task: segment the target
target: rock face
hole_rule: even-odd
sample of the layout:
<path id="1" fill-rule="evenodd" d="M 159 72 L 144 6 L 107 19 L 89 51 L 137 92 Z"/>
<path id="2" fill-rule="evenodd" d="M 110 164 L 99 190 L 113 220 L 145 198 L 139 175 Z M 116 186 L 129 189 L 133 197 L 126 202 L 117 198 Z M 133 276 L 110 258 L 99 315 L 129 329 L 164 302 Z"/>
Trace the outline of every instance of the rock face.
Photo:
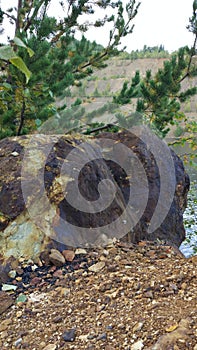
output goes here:
<path id="1" fill-rule="evenodd" d="M 59 242 L 59 246 L 64 245 L 77 247 L 92 244 L 105 244 L 109 238 L 127 239 L 134 243 L 143 240 L 164 240 L 174 245 L 179 246 L 186 236 L 183 224 L 183 214 L 187 201 L 187 193 L 189 189 L 189 178 L 184 169 L 183 164 L 176 154 L 161 141 L 146 130 L 135 130 L 131 132 L 125 131 L 114 134 L 106 132 L 92 138 L 79 135 L 31 135 L 5 139 L 0 142 L 0 255 L 7 257 L 12 256 L 17 257 L 22 256 L 35 259 L 48 243 L 55 241 Z"/>

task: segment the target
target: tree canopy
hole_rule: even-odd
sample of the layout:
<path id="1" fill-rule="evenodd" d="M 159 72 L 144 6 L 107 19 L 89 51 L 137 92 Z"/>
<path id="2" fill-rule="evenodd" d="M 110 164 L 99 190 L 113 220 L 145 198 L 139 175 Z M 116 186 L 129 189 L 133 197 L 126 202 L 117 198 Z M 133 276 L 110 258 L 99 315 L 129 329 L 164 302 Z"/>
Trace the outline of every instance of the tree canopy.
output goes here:
<path id="1" fill-rule="evenodd" d="M 80 79 L 92 73 L 94 67 L 103 68 L 105 59 L 115 54 L 121 38 L 133 32 L 133 20 L 137 13 L 140 4 L 134 0 L 130 0 L 127 4 L 120 0 L 113 1 L 109 0 L 93 1 L 88 0 L 68 1 L 59 1 L 61 12 L 60 20 L 48 15 L 49 6 L 55 6 L 55 0 L 36 0 L 32 1 L 18 0 L 14 6 L 6 10 L 0 9 L 0 22 L 3 26 L 3 19 L 7 18 L 14 27 L 15 37 L 9 40 L 8 46 L 0 46 L 0 66 L 1 70 L 0 83 L 0 137 L 9 136 L 28 132 L 32 130 L 55 113 L 54 99 L 61 95 L 66 88 L 75 84 L 80 84 Z M 95 42 L 90 43 L 82 34 L 92 28 L 96 29 L 107 24 L 110 25 L 108 46 L 103 47 Z M 99 10 L 103 13 L 103 17 L 95 19 L 94 13 Z M 79 31 L 82 35 L 82 40 L 76 40 L 75 35 Z"/>

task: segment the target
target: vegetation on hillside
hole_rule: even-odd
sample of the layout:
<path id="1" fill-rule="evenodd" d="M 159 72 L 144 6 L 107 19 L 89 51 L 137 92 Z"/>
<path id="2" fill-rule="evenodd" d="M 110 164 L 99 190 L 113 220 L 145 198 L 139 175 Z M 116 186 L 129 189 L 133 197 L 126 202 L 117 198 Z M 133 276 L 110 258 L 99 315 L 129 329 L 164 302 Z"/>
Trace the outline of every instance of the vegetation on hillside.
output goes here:
<path id="1" fill-rule="evenodd" d="M 132 50 L 130 53 L 126 52 L 122 52 L 120 53 L 120 57 L 124 59 L 131 60 L 146 58 L 166 58 L 170 57 L 170 53 L 166 50 L 165 49 L 163 45 L 161 44 L 160 46 L 156 46 L 150 47 L 146 45 L 144 45 L 143 49 L 139 50 Z"/>

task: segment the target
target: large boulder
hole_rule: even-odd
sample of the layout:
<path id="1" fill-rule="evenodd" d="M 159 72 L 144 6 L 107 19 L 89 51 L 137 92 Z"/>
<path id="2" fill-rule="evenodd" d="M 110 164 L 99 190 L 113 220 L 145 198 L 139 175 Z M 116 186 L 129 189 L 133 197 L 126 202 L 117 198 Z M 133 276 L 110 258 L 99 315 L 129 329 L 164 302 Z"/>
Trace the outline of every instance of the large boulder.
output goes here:
<path id="1" fill-rule="evenodd" d="M 106 244 L 108 240 L 114 237 L 135 243 L 141 240 L 163 240 L 178 247 L 185 238 L 185 232 L 183 222 L 183 215 L 187 202 L 187 193 L 189 189 L 189 178 L 179 157 L 162 141 L 147 131 L 137 129 L 131 132 L 125 131 L 117 133 L 103 133 L 93 137 L 77 135 L 48 135 L 38 134 L 4 139 L 0 141 L 0 255 L 4 257 L 15 256 L 36 259 L 50 242 L 56 242 L 61 246 L 71 246 L 76 247 L 99 244 Z"/>

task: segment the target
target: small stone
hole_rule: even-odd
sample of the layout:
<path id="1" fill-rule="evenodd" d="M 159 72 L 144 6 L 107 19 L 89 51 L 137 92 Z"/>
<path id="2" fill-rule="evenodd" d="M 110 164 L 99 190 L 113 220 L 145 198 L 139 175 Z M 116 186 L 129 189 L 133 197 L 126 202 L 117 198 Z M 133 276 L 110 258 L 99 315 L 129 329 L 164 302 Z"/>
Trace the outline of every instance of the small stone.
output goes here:
<path id="1" fill-rule="evenodd" d="M 105 249 L 104 248 L 103 253 L 106 257 L 107 256 L 109 255 L 109 251 Z"/>
<path id="2" fill-rule="evenodd" d="M 144 293 L 144 297 L 153 299 L 153 295 L 152 291 L 148 291 Z"/>
<path id="3" fill-rule="evenodd" d="M 10 306 L 14 304 L 14 300 L 13 299 L 10 295 L 5 292 L 1 292 L 0 290 L 0 315 L 7 310 Z"/>
<path id="4" fill-rule="evenodd" d="M 16 271 L 14 270 L 10 270 L 8 273 L 8 275 L 9 277 L 14 279 L 16 276 Z"/>
<path id="5" fill-rule="evenodd" d="M 175 291 L 179 290 L 178 289 L 176 284 L 172 283 L 171 282 L 169 286 L 170 288 L 171 289 Z"/>
<path id="6" fill-rule="evenodd" d="M 9 336 L 8 331 L 1 331 L 0 334 L 0 338 L 3 339 L 7 338 Z"/>
<path id="7" fill-rule="evenodd" d="M 102 305 L 97 305 L 97 309 L 96 307 L 97 312 L 99 312 L 105 309 L 106 305 L 105 307 L 105 304 L 100 304 Z"/>
<path id="8" fill-rule="evenodd" d="M 113 328 L 113 325 L 110 325 L 106 326 L 106 329 L 109 330 L 113 330 L 114 326 Z"/>
<path id="9" fill-rule="evenodd" d="M 103 261 L 101 261 L 89 267 L 88 270 L 92 272 L 97 272 L 101 270 L 105 267 L 105 262 Z"/>
<path id="10" fill-rule="evenodd" d="M 57 287 L 56 290 L 57 292 L 61 294 L 61 296 L 65 297 L 69 295 L 70 293 L 70 289 L 68 288 Z"/>
<path id="11" fill-rule="evenodd" d="M 31 267 L 32 271 L 34 271 L 39 267 L 35 264 L 33 264 Z"/>
<path id="12" fill-rule="evenodd" d="M 22 278 L 23 277 L 20 276 L 16 277 L 16 281 L 19 282 L 23 281 L 22 280 Z"/>
<path id="13" fill-rule="evenodd" d="M 143 340 L 138 340 L 137 342 L 132 345 L 130 349 L 133 350 L 139 350 L 143 349 L 144 345 L 142 341 Z"/>
<path id="14" fill-rule="evenodd" d="M 144 324 L 143 322 L 138 322 L 138 324 L 137 322 L 133 328 L 133 331 L 134 333 L 140 331 L 142 328 Z"/>
<path id="15" fill-rule="evenodd" d="M 88 341 L 88 334 L 84 335 L 81 335 L 78 337 L 80 341 L 84 342 Z"/>
<path id="16" fill-rule="evenodd" d="M 71 250 L 64 250 L 62 253 L 62 254 L 64 257 L 66 261 L 72 262 L 75 257 L 75 252 Z"/>
<path id="17" fill-rule="evenodd" d="M 17 297 L 16 302 L 17 303 L 23 303 L 27 301 L 27 296 L 23 294 L 21 294 Z"/>
<path id="18" fill-rule="evenodd" d="M 56 270 L 53 274 L 53 276 L 61 279 L 62 277 L 63 279 L 63 271 L 61 270 Z"/>
<path id="19" fill-rule="evenodd" d="M 0 332 L 2 332 L 6 330 L 7 330 L 8 326 L 13 322 L 9 319 L 5 319 L 7 320 L 2 320 L 0 324 Z"/>
<path id="20" fill-rule="evenodd" d="M 14 347 L 15 345 L 17 347 L 20 343 L 21 345 L 22 339 L 23 338 L 21 338 L 17 339 L 14 343 Z"/>
<path id="21" fill-rule="evenodd" d="M 44 348 L 43 350 L 56 350 L 57 348 L 56 344 L 50 344 L 45 347 Z"/>
<path id="22" fill-rule="evenodd" d="M 181 289 L 186 290 L 187 288 L 187 283 L 183 282 L 181 285 Z"/>
<path id="23" fill-rule="evenodd" d="M 173 332 L 176 328 L 177 330 L 178 324 L 176 323 L 171 325 L 165 329 L 167 332 Z"/>
<path id="24" fill-rule="evenodd" d="M 99 335 L 98 334 L 97 341 L 102 340 L 107 340 L 107 334 L 105 333 L 103 333 Z"/>
<path id="25" fill-rule="evenodd" d="M 49 258 L 50 262 L 54 264 L 54 265 L 58 267 L 62 266 L 65 262 L 65 258 L 64 257 L 59 251 L 55 249 L 51 249 L 51 253 L 49 254 Z"/>
<path id="26" fill-rule="evenodd" d="M 35 294 L 37 293 L 32 293 L 28 295 L 28 300 L 33 303 L 36 302 L 40 302 L 42 300 L 47 298 L 45 293 Z"/>
<path id="27" fill-rule="evenodd" d="M 64 341 L 69 342 L 73 342 L 75 340 L 76 336 L 76 330 L 74 327 L 73 329 L 67 330 L 62 334 L 62 336 L 64 340 Z"/>
<path id="28" fill-rule="evenodd" d="M 17 266 L 16 271 L 19 276 L 23 275 L 24 271 L 23 268 L 19 267 L 18 268 Z"/>
<path id="29" fill-rule="evenodd" d="M 2 291 L 10 291 L 18 289 L 17 288 L 17 286 L 9 284 L 3 284 L 2 287 Z"/>
<path id="30" fill-rule="evenodd" d="M 81 248 L 77 248 L 75 251 L 75 255 L 80 255 L 85 254 L 83 255 L 87 254 L 87 251 L 86 250 Z"/>
<path id="31" fill-rule="evenodd" d="M 59 323 L 63 320 L 62 316 L 58 315 L 60 316 L 56 316 L 53 320 L 54 323 Z"/>
<path id="32" fill-rule="evenodd" d="M 16 313 L 16 317 L 19 318 L 23 315 L 23 312 L 21 311 L 17 311 Z"/>
<path id="33" fill-rule="evenodd" d="M 19 153 L 15 151 L 10 154 L 15 157 L 19 156 Z"/>
<path id="34" fill-rule="evenodd" d="M 30 281 L 30 285 L 33 286 L 34 286 L 40 283 L 42 279 L 39 277 L 35 277 Z"/>

